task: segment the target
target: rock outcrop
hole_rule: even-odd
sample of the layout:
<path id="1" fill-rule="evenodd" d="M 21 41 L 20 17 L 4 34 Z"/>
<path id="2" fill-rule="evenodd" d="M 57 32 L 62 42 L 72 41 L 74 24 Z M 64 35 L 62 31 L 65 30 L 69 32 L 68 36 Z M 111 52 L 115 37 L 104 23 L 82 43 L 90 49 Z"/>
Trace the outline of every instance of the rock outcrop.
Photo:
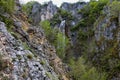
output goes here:
<path id="1" fill-rule="evenodd" d="M 7 75 L 9 79 L 14 80 L 25 80 L 27 79 L 32 80 L 30 79 L 35 80 L 48 80 L 53 79 L 57 80 L 58 78 L 55 72 L 54 72 L 52 67 L 51 66 L 50 67 L 48 62 L 44 57 L 45 55 L 41 53 L 39 54 L 44 55 L 40 57 L 38 56 L 35 57 L 35 54 L 29 50 L 25 49 L 25 46 L 23 46 L 22 42 L 21 42 L 17 40 L 8 32 L 4 23 L 2 22 L 0 22 L 0 36 L 1 42 L 0 40 L 1 47 L 1 51 L 0 49 L 1 56 L 3 56 L 2 58 L 8 62 L 2 64 L 4 64 L 9 63 L 7 68 L 6 73 L 2 73 L 0 74 Z M 25 45 L 27 45 L 26 43 Z M 41 46 L 40 48 L 42 48 Z M 51 79 L 50 77 L 51 75 Z"/>
<path id="2" fill-rule="evenodd" d="M 94 63 L 96 60 L 96 64 L 98 64 L 102 66 L 102 68 L 103 68 L 108 72 L 112 72 L 110 71 L 114 70 L 117 72 L 113 72 L 112 75 L 111 79 L 108 80 L 119 80 L 120 78 L 119 74 L 120 75 L 119 71 L 116 71 L 116 70 L 118 67 L 117 63 L 118 65 L 120 58 L 119 60 L 120 56 L 120 44 L 119 46 L 120 42 L 120 31 L 118 18 L 120 17 L 116 16 L 118 17 L 112 17 L 111 15 L 110 8 L 109 6 L 105 6 L 103 12 L 104 10 L 104 15 L 101 15 L 96 22 L 94 26 L 95 26 L 95 38 L 96 44 L 95 49 L 96 47 L 96 53 L 98 54 L 95 54 L 93 59 Z M 102 60 L 103 58 L 103 62 Z M 105 15 L 107 16 L 104 16 Z M 104 67 L 105 66 L 107 67 Z"/>
<path id="3" fill-rule="evenodd" d="M 23 14 L 20 7 L 19 2 L 16 1 L 17 5 L 15 6 L 18 7 L 14 10 L 16 10 L 15 14 L 11 13 L 10 15 L 12 16 L 4 16 L 11 21 L 11 24 L 6 24 L 5 20 L 0 21 L 0 80 L 40 80 L 69 80 L 68 76 L 66 76 L 66 72 L 65 65 L 61 60 L 56 54 L 56 51 L 54 47 L 50 45 L 50 44 L 47 40 L 44 34 L 44 32 L 41 28 L 40 26 L 33 26 L 32 24 L 28 23 L 28 20 L 25 14 Z M 16 13 L 19 12 L 19 14 Z"/>
<path id="4" fill-rule="evenodd" d="M 47 3 L 43 5 L 42 5 L 36 2 L 32 5 L 32 9 L 30 15 L 29 13 L 29 17 L 33 20 L 34 24 L 38 24 L 40 21 L 49 20 L 53 17 L 54 14 L 56 14 L 58 9 L 57 10 L 57 6 L 56 6 L 51 2 L 53 1 L 51 1 Z"/>
<path id="5" fill-rule="evenodd" d="M 64 3 L 61 5 L 61 9 L 66 10 L 68 12 L 72 13 L 73 16 L 77 19 L 81 19 L 82 16 L 78 14 L 78 10 L 82 9 L 87 3 L 83 2 L 71 3 L 72 4 L 68 3 L 64 2 L 66 3 Z"/>

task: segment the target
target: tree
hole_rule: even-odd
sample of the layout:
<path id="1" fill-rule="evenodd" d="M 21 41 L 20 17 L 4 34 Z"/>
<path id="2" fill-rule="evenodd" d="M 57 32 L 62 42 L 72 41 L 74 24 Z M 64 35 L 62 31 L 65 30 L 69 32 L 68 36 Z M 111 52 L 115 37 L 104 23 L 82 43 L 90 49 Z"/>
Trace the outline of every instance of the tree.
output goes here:
<path id="1" fill-rule="evenodd" d="M 110 10 L 111 16 L 118 17 L 120 12 L 120 2 L 118 1 L 113 1 L 110 5 Z"/>
<path id="2" fill-rule="evenodd" d="M 117 18 L 119 22 L 118 21 L 120 27 L 120 2 L 118 1 L 113 1 L 110 5 L 110 14 L 113 18 Z"/>
<path id="3" fill-rule="evenodd" d="M 14 0 L 0 0 L 0 14 L 1 12 L 5 12 L 12 13 L 14 11 L 14 7 L 15 3 Z"/>

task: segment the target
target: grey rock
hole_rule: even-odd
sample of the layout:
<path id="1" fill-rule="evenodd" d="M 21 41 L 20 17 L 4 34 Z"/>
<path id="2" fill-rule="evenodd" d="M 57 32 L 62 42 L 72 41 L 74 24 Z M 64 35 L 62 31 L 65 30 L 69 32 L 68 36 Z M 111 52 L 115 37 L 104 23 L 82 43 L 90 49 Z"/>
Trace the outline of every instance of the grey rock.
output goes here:
<path id="1" fill-rule="evenodd" d="M 48 20 L 52 18 L 55 13 L 56 15 L 57 11 L 57 6 L 55 6 L 52 2 L 51 0 L 50 3 L 49 1 L 46 5 L 42 5 L 38 3 L 37 2 L 33 4 L 31 12 L 29 15 L 29 16 L 33 21 L 34 25 L 39 23 L 41 21 Z"/>
<path id="2" fill-rule="evenodd" d="M 46 74 L 48 69 L 49 70 L 52 72 L 49 74 L 54 75 L 53 77 L 57 79 L 58 78 L 57 75 L 49 65 L 49 63 L 47 59 L 46 61 L 47 57 L 43 54 L 45 53 L 40 53 L 44 56 L 39 55 L 38 54 L 37 59 L 31 51 L 27 50 L 23 47 L 21 43 L 18 43 L 21 45 L 17 45 L 17 40 L 8 32 L 4 23 L 2 22 L 0 22 L 0 40 L 3 40 L 1 41 L 0 42 L 1 46 L 5 49 L 0 50 L 0 54 L 2 51 L 2 55 L 6 55 L 6 59 L 8 56 L 8 58 L 11 62 L 13 67 L 11 73 L 8 74 L 12 75 L 11 79 L 16 80 L 28 80 L 32 79 L 33 80 L 52 80 L 52 78 L 49 78 Z M 40 60 L 45 61 L 45 64 L 44 65 L 39 63 L 42 61 Z M 3 41 L 4 42 L 8 44 L 11 44 L 9 45 L 3 45 Z M 32 59 L 31 60 L 28 56 L 27 58 L 27 55 L 31 55 Z M 17 50 L 13 47 L 20 47 Z M 5 50 L 8 49 L 10 50 Z M 6 70 L 9 71 L 11 70 Z M 49 69 L 50 68 L 52 69 Z M 25 77 L 27 78 L 24 78 Z"/>
<path id="3" fill-rule="evenodd" d="M 19 21 L 15 21 L 14 24 L 16 27 L 21 28 L 22 27 L 22 23 Z"/>

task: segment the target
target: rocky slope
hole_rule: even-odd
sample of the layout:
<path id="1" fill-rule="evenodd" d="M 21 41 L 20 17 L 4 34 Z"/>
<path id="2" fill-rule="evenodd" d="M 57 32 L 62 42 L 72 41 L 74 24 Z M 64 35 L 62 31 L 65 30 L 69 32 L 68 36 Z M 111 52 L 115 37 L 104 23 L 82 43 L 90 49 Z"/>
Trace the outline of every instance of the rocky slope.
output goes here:
<path id="1" fill-rule="evenodd" d="M 119 15 L 115 16 L 112 12 L 113 8 L 110 9 L 110 6 L 114 4 L 114 2 L 112 3 L 108 6 L 104 7 L 103 12 L 105 13 L 99 17 L 94 26 L 95 26 L 95 38 L 96 44 L 95 49 L 96 47 L 96 52 L 94 52 L 98 54 L 94 54 L 93 61 L 93 63 L 94 61 L 96 66 L 102 65 L 101 66 L 101 68 L 105 70 L 105 71 L 110 73 L 113 72 L 110 76 L 112 76 L 110 80 L 119 80 L 120 78 L 119 67 L 119 63 L 120 51 L 119 53 L 120 47 L 120 43 L 119 39 L 120 41 L 120 36 L 119 21 L 120 21 L 119 17 L 120 17 Z M 115 3 L 115 4 L 118 8 L 118 4 Z M 116 9 L 117 11 L 117 8 Z"/>
<path id="2" fill-rule="evenodd" d="M 69 80 L 66 74 L 65 66 L 62 62 L 61 60 L 56 54 L 55 48 L 49 44 L 49 43 L 46 39 L 43 30 L 39 27 L 41 26 L 34 26 L 28 23 L 28 20 L 26 16 L 22 11 L 21 13 L 21 7 L 18 0 L 16 0 L 14 15 L 13 13 L 11 14 L 6 13 L 6 15 L 2 14 L 0 15 L 5 16 L 0 18 L 2 18 L 0 22 L 0 62 L 0 79 L 3 80 Z M 8 25 L 6 21 L 7 19 L 13 22 Z M 3 19 L 4 18 L 6 19 Z"/>
<path id="3" fill-rule="evenodd" d="M 15 0 L 15 10 L 12 12 L 10 7 L 3 5 L 7 3 L 4 2 L 0 9 L 1 10 L 0 15 L 0 79 L 2 80 L 6 79 L 15 80 L 71 80 L 70 77 L 74 80 L 120 80 L 120 55 L 119 51 L 120 43 L 120 33 L 119 29 L 120 25 L 120 2 L 117 0 L 116 1 L 112 0 L 108 0 L 90 1 L 89 3 L 81 2 L 76 3 L 72 4 L 68 3 L 63 3 L 60 8 L 56 7 L 51 1 L 43 5 L 36 2 L 33 2 L 27 5 L 29 10 L 25 13 L 23 12 L 18 0 Z M 39 23 L 44 21 L 45 29 L 47 30 L 43 30 Z M 47 39 L 44 31 L 48 32 L 48 36 L 51 40 L 51 44 Z M 57 55 L 57 48 L 62 57 L 63 56 L 62 61 Z M 55 46 L 50 46 L 54 40 L 58 42 L 54 42 Z M 65 39 L 68 39 L 68 44 L 66 47 Z M 71 66 L 69 67 L 61 61 L 67 62 L 66 63 Z M 70 71 L 70 76 L 66 73 Z M 27 13 L 29 16 L 24 15 Z M 60 51 L 64 49 L 66 51 Z M 10 13 L 6 12 L 9 11 Z"/>

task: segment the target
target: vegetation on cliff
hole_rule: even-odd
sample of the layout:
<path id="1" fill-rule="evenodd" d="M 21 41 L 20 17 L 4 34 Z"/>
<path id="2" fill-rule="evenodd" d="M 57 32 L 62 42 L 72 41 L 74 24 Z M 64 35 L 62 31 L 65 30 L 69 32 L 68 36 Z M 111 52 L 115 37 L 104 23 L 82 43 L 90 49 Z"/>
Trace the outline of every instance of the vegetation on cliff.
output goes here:
<path id="1" fill-rule="evenodd" d="M 10 13 L 14 11 L 14 9 L 15 5 L 14 0 L 0 0 L 0 7 L 1 5 L 0 10 L 1 12 L 0 13 L 6 12 Z"/>
<path id="2" fill-rule="evenodd" d="M 73 25 L 71 25 L 74 20 L 76 20 L 72 12 L 69 12 L 60 8 L 59 7 L 57 12 L 53 17 L 53 18 L 48 20 L 40 21 L 39 28 L 35 27 L 31 27 L 29 28 L 26 23 L 23 22 L 26 21 L 19 18 L 18 18 L 24 25 L 20 26 L 25 28 L 27 26 L 26 30 L 23 30 L 23 29 L 19 27 L 15 28 L 16 25 L 14 23 L 13 18 L 12 20 L 13 15 L 15 20 L 14 12 L 15 3 L 14 0 L 0 0 L 0 21 L 4 22 L 8 28 L 15 39 L 20 40 L 26 51 L 27 50 L 37 54 L 26 54 L 26 59 L 29 61 L 33 60 L 37 58 L 38 54 L 43 56 L 45 56 L 45 54 L 51 54 L 46 56 L 51 56 L 50 60 L 53 60 L 54 64 L 54 66 L 52 62 L 49 66 L 56 67 L 55 64 L 60 63 L 55 61 L 62 61 L 66 63 L 68 65 L 66 70 L 68 71 L 68 76 L 74 80 L 113 80 L 120 79 L 119 74 L 120 76 L 120 48 L 119 50 L 120 44 L 119 38 L 120 36 L 120 5 L 120 1 L 116 0 L 114 0 L 110 2 L 110 0 L 90 0 L 90 2 L 86 4 L 83 8 L 77 10 L 77 14 L 82 16 L 81 17 L 78 22 Z M 22 10 L 28 15 L 30 14 L 33 6 L 35 2 L 33 1 L 26 4 L 27 5 L 22 5 Z M 54 53 L 54 57 L 51 53 L 52 52 L 56 52 L 52 49 L 50 48 L 44 49 L 49 45 L 45 43 L 46 39 L 50 42 L 49 43 L 55 47 L 57 55 L 61 58 L 61 60 L 57 58 L 57 60 L 51 58 L 54 58 L 55 54 Z M 10 66 L 8 64 L 4 64 L 5 60 L 2 58 L 4 58 L 0 53 L 0 72 L 4 70 Z M 65 34 L 65 30 L 61 31 L 59 27 L 62 21 L 65 21 L 65 27 L 67 26 L 71 30 L 69 34 L 69 36 Z M 44 57 L 39 61 L 39 65 L 46 66 L 47 62 Z M 45 75 L 49 77 L 51 79 L 57 79 L 51 77 L 55 76 L 50 73 L 51 72 L 46 72 Z M 20 55 L 15 55 L 18 59 L 18 61 L 22 60 L 23 57 Z M 76 37 L 76 39 L 72 44 L 72 36 Z M 28 23 L 29 22 L 32 23 L 32 19 L 26 19 Z M 41 34 L 43 36 L 45 32 L 45 39 L 40 36 Z M 43 7 L 47 7 L 47 3 L 44 5 L 40 5 Z M 28 75 L 24 74 L 21 76 L 25 77 Z M 6 80 L 7 76 L 4 76 L 5 80 Z M 22 17 L 24 17 L 20 15 L 16 16 Z M 61 68 L 64 65 L 60 65 Z M 40 35 L 39 34 L 37 34 L 41 31 Z M 8 13 L 4 15 L 3 13 Z M 44 30 L 42 33 L 42 28 Z M 37 46 L 35 45 L 41 45 L 39 46 L 35 47 Z M 39 30 L 37 33 L 37 29 Z M 45 52 L 49 51 L 49 53 Z M 14 30 L 13 28 L 14 25 Z M 73 34 L 76 33 L 75 35 Z M 43 44 L 44 41 L 44 46 Z M 55 71 L 58 72 L 60 71 Z"/>
<path id="3" fill-rule="evenodd" d="M 65 51 L 68 44 L 68 39 L 65 35 L 64 33 L 60 32 L 60 30 L 56 28 L 54 29 L 50 26 L 50 22 L 46 20 L 46 21 L 41 22 L 40 24 L 44 30 L 46 37 L 51 44 L 55 46 L 58 56 L 62 59 L 66 58 L 65 57 Z"/>

